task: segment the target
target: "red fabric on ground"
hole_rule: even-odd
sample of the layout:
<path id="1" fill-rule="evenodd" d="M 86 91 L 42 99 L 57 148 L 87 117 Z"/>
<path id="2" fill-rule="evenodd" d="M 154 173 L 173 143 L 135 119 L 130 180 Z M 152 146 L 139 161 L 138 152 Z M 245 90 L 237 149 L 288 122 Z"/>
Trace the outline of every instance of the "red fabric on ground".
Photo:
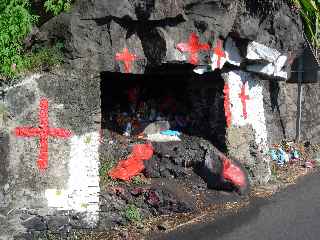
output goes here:
<path id="1" fill-rule="evenodd" d="M 152 157 L 153 153 L 153 148 L 151 144 L 136 144 L 138 145 L 134 145 L 132 149 L 132 153 L 128 156 L 128 158 L 124 160 L 120 160 L 117 166 L 109 171 L 109 176 L 114 179 L 118 179 L 126 181 L 132 180 L 130 179 L 143 171 L 144 170 L 144 166 L 143 162 L 144 160 L 148 160 Z"/>
<path id="2" fill-rule="evenodd" d="M 226 158 L 223 162 L 223 176 L 226 180 L 230 181 L 237 186 L 244 187 L 246 186 L 246 178 L 244 173 L 241 168 L 233 163 L 232 162 L 231 160 L 227 159 Z"/>

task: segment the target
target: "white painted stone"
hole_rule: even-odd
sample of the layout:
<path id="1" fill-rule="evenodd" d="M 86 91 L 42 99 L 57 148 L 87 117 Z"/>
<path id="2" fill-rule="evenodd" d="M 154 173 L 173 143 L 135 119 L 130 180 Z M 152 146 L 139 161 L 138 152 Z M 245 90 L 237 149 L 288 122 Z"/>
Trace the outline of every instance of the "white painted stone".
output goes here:
<path id="1" fill-rule="evenodd" d="M 154 134 L 151 134 L 147 135 L 146 140 L 148 140 L 152 142 L 168 142 L 181 141 L 181 139 L 177 136 L 171 136 L 158 133 Z"/>
<path id="2" fill-rule="evenodd" d="M 287 79 L 288 77 L 288 76 L 287 72 L 283 71 L 282 70 L 285 65 L 285 64 L 287 61 L 287 56 L 281 55 L 277 60 L 275 64 L 275 71 L 274 75 L 279 77 Z"/>
<path id="3" fill-rule="evenodd" d="M 223 75 L 226 83 L 228 83 L 230 90 L 230 96 L 229 94 L 231 109 L 231 122 L 232 126 L 237 127 L 246 126 L 244 125 L 250 124 L 255 131 L 255 141 L 263 150 L 267 150 L 267 130 L 265 120 L 263 100 L 263 95 L 262 93 L 263 89 L 258 80 L 253 79 L 251 74 L 241 71 L 232 71 Z M 246 88 L 246 95 L 249 95 L 249 100 L 246 101 L 247 109 L 247 119 L 244 118 L 243 113 L 243 108 L 241 100 L 239 96 L 243 83 L 247 81 Z"/>
<path id="4" fill-rule="evenodd" d="M 246 66 L 246 70 L 252 72 L 264 74 L 269 76 L 273 76 L 275 72 L 275 66 L 271 63 L 267 64 L 254 64 Z"/>
<path id="5" fill-rule="evenodd" d="M 207 68 L 209 67 L 205 66 L 197 66 L 194 70 L 193 68 L 193 72 L 197 73 L 197 74 L 201 75 L 207 72 L 211 71 L 212 70 Z"/>
<path id="6" fill-rule="evenodd" d="M 218 55 L 217 55 L 213 53 L 211 56 L 211 63 L 212 61 L 211 66 L 213 72 L 216 69 L 222 69 L 224 65 L 227 61 L 227 58 L 221 57 L 220 60 L 220 66 L 218 66 Z"/>
<path id="7" fill-rule="evenodd" d="M 48 207 L 56 208 L 60 210 L 72 210 L 78 212 L 82 212 L 86 213 L 86 219 L 85 219 L 90 226 L 94 226 L 98 222 L 99 202 L 99 194 L 100 190 L 99 183 L 99 132 L 93 132 L 80 136 L 73 136 L 71 139 L 70 159 L 68 165 L 69 177 L 66 189 L 47 189 L 45 193 L 48 203 Z"/>
<path id="8" fill-rule="evenodd" d="M 227 59 L 227 61 L 231 64 L 236 66 L 240 66 L 241 63 L 243 59 L 242 58 L 240 54 L 240 52 L 232 38 L 228 37 L 225 43 L 225 51 Z"/>
<path id="9" fill-rule="evenodd" d="M 275 49 L 270 48 L 262 44 L 261 44 L 254 41 L 248 44 L 247 50 L 247 54 L 246 58 L 250 60 L 265 60 L 271 63 L 275 63 L 278 58 L 280 57 L 281 53 Z"/>
<path id="10" fill-rule="evenodd" d="M 285 65 L 287 61 L 287 57 L 283 55 L 278 55 L 280 54 L 277 50 L 269 48 L 265 46 L 261 48 L 264 49 L 262 52 L 264 54 L 258 53 L 262 55 L 257 56 L 259 54 L 253 51 L 249 53 L 248 51 L 249 59 L 254 60 L 266 60 L 270 62 L 271 63 L 261 64 L 255 64 L 247 65 L 246 68 L 247 71 L 252 72 L 258 73 L 266 75 L 270 77 L 278 77 L 282 78 L 287 79 L 287 72 L 283 71 L 282 70 Z M 267 48 L 267 50 L 265 49 L 263 48 Z"/>

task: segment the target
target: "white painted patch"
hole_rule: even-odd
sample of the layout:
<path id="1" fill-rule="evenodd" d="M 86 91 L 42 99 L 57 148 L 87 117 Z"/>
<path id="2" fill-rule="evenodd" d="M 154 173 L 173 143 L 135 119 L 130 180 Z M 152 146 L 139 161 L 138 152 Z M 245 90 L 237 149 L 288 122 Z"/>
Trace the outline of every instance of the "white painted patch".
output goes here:
<path id="1" fill-rule="evenodd" d="M 248 44 L 247 50 L 247 54 L 246 58 L 250 60 L 264 60 L 269 62 L 272 63 L 276 62 L 276 60 L 280 57 L 281 53 L 275 49 L 270 48 L 262 44 L 253 41 Z"/>
<path id="2" fill-rule="evenodd" d="M 232 71 L 223 75 L 225 82 L 229 84 L 230 92 L 231 116 L 232 120 L 231 124 L 236 127 L 246 126 L 244 125 L 250 124 L 255 131 L 255 139 L 257 144 L 263 149 L 267 149 L 267 130 L 265 120 L 263 100 L 262 87 L 259 83 L 259 81 L 253 79 L 251 74 L 241 71 Z M 241 89 L 245 81 L 247 81 L 246 88 L 246 95 L 249 95 L 249 100 L 246 101 L 247 109 L 247 119 L 244 118 L 243 113 L 243 106 L 239 94 L 241 93 Z"/>
<path id="3" fill-rule="evenodd" d="M 256 64 L 248 65 L 246 68 L 247 71 L 258 73 L 264 74 L 269 76 L 273 76 L 275 72 L 275 66 L 271 63 L 267 64 Z"/>
<path id="4" fill-rule="evenodd" d="M 260 64 L 262 63 L 257 63 L 250 65 L 246 66 L 247 71 L 259 73 L 267 75 L 273 77 L 280 77 L 286 79 L 288 78 L 288 73 L 282 70 L 285 65 L 287 61 L 287 57 L 283 55 L 275 49 L 270 48 L 262 44 L 256 42 L 252 42 L 248 44 L 247 53 L 247 59 L 252 60 L 259 61 L 264 60 L 262 61 L 266 61 L 269 63 Z"/>
<path id="5" fill-rule="evenodd" d="M 220 57 L 220 63 L 218 66 L 218 59 L 219 59 L 218 55 L 214 54 L 211 55 L 211 63 L 212 61 L 211 67 L 213 72 L 216 69 L 222 69 L 224 65 L 227 61 L 227 58 L 223 57 Z"/>
<path id="6" fill-rule="evenodd" d="M 177 141 L 181 141 L 181 139 L 177 136 L 173 136 L 165 135 L 158 133 L 154 134 L 151 134 L 147 135 L 146 140 L 148 140 L 152 142 L 168 142 Z"/>
<path id="7" fill-rule="evenodd" d="M 49 207 L 56 208 L 60 210 L 73 210 L 77 212 L 82 212 L 86 213 L 86 220 L 88 224 L 93 226 L 97 223 L 99 215 L 98 216 L 99 208 L 99 194 L 100 190 L 99 183 L 99 132 L 94 132 L 79 136 L 73 136 L 71 139 L 71 144 L 70 157 L 68 167 L 69 173 L 69 177 L 66 189 L 59 190 L 55 189 L 47 189 L 45 193 Z"/>

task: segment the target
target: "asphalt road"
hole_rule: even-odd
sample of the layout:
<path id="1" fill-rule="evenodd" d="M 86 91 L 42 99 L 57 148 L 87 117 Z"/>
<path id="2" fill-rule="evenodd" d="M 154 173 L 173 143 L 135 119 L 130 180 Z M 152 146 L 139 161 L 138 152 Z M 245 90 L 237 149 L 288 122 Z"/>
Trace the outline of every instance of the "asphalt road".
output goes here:
<path id="1" fill-rule="evenodd" d="M 249 207 L 242 209 L 237 215 L 219 217 L 216 221 L 207 224 L 197 225 L 175 232 L 157 239 L 174 240 L 267 240 L 320 240 L 320 174 L 317 172 L 300 180 L 298 184 L 292 186 L 268 199 L 257 200 L 253 200 Z"/>

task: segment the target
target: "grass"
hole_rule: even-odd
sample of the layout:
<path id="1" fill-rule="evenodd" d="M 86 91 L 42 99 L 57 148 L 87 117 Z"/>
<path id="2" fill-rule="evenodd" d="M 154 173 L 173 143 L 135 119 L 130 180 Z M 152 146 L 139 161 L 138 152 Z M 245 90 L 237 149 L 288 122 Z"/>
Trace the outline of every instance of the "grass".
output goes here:
<path id="1" fill-rule="evenodd" d="M 103 183 L 109 183 L 114 180 L 110 179 L 112 178 L 108 176 L 108 172 L 116 165 L 116 162 L 114 158 L 112 158 L 107 160 L 101 161 L 101 163 L 99 171 L 99 175 L 102 182 Z"/>
<path id="2" fill-rule="evenodd" d="M 132 182 L 131 183 L 135 185 L 140 185 L 147 184 L 147 180 L 142 177 L 143 176 L 137 175 L 139 176 L 136 176 L 132 178 Z"/>
<path id="3" fill-rule="evenodd" d="M 129 204 L 124 210 L 123 215 L 127 220 L 133 223 L 139 223 L 143 220 L 142 219 L 139 209 L 133 204 Z"/>
<path id="4" fill-rule="evenodd" d="M 24 61 L 22 69 L 22 73 L 24 71 L 40 71 L 46 68 L 51 68 L 59 65 L 64 62 L 63 61 L 63 51 L 62 53 L 63 46 L 61 43 L 57 43 L 52 47 L 44 47 L 37 49 L 32 52 L 28 53 L 24 55 Z"/>

